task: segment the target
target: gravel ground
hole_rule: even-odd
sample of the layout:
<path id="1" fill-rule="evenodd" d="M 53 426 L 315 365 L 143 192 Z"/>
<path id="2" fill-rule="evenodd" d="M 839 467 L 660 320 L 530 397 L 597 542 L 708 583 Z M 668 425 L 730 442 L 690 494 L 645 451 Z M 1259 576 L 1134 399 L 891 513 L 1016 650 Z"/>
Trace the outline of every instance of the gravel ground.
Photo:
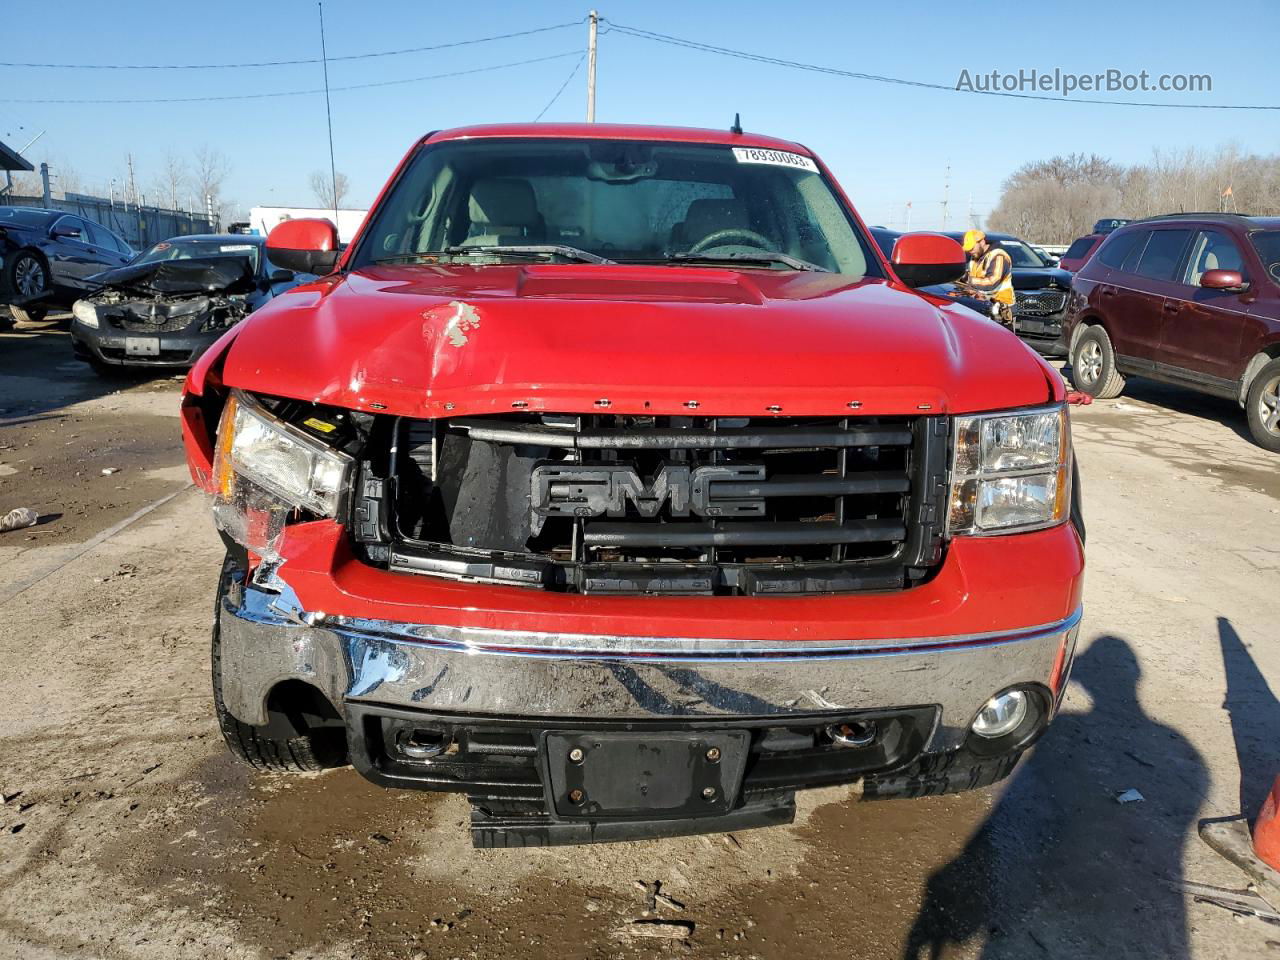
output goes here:
<path id="1" fill-rule="evenodd" d="M 49 323 L 0 335 L 0 510 L 31 505 L 50 519 L 0 540 L 0 958 L 370 958 L 702 956 L 709 957 L 1280 958 L 1280 928 L 1192 900 L 1177 888 L 1181 879 L 1241 888 L 1246 879 L 1196 838 L 1198 820 L 1255 811 L 1280 764 L 1280 648 L 1280 460 L 1249 444 L 1235 405 L 1136 380 L 1124 397 L 1073 411 L 1090 538 L 1084 640 L 1063 716 L 1010 781 L 998 788 L 955 797 L 860 805 L 846 789 L 805 795 L 796 826 L 728 835 L 580 848 L 477 852 L 468 845 L 465 804 L 456 798 L 378 790 L 346 769 L 299 779 L 257 776 L 230 761 L 212 718 L 208 684 L 209 614 L 220 552 L 202 497 L 188 485 L 179 450 L 175 379 L 102 381 L 71 359 L 65 334 Z M 1132 787 L 1146 799 L 1121 806 L 1114 796 Z"/>

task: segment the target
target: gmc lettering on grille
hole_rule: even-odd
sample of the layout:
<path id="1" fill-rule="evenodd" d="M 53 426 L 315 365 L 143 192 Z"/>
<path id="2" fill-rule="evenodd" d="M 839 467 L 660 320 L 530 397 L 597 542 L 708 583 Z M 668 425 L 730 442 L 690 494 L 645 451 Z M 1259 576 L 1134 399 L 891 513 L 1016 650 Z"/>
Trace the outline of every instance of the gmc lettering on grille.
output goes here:
<path id="1" fill-rule="evenodd" d="M 694 467 L 678 464 L 666 464 L 651 478 L 643 478 L 632 464 L 542 464 L 533 469 L 531 483 L 532 534 L 537 535 L 549 517 L 625 517 L 629 502 L 641 517 L 654 518 L 666 504 L 670 516 L 735 517 L 765 516 L 765 501 L 762 496 L 752 495 L 751 484 L 765 481 L 765 468 L 761 465 L 709 465 Z M 733 485 L 716 489 L 723 484 Z"/>

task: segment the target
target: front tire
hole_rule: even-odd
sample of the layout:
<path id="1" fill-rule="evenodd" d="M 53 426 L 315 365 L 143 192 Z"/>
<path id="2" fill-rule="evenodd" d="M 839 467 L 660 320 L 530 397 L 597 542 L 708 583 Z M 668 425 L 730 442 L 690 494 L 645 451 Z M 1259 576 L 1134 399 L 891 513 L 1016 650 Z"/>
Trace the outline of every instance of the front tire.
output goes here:
<path id="1" fill-rule="evenodd" d="M 1250 385 L 1245 403 L 1250 429 L 1254 439 L 1261 447 L 1273 452 L 1280 452 L 1280 359 L 1275 359 L 1266 364 L 1257 374 Z"/>
<path id="2" fill-rule="evenodd" d="M 40 255 L 29 250 L 23 250 L 12 256 L 6 265 L 4 278 L 7 288 L 14 299 L 31 300 L 47 292 L 51 285 L 48 266 Z M 11 305 L 10 309 L 15 320 L 22 322 L 40 322 L 47 313 L 47 308 L 40 306 L 20 307 Z"/>
<path id="3" fill-rule="evenodd" d="M 242 722 L 229 712 L 223 699 L 220 624 L 221 602 L 236 573 L 241 569 L 229 554 L 224 564 L 216 597 L 211 651 L 213 696 L 216 717 L 227 746 L 237 759 L 259 770 L 283 773 L 316 772 L 346 764 L 345 741 L 340 731 L 329 728 L 310 730 L 303 724 L 297 724 L 286 716 L 273 714 L 267 726 L 256 726 Z"/>
<path id="4" fill-rule="evenodd" d="M 1087 328 L 1077 341 L 1071 355 L 1072 380 L 1078 390 L 1097 399 L 1109 399 L 1119 396 L 1124 389 L 1125 379 L 1117 369 L 1114 350 L 1106 330 L 1100 326 L 1094 325 Z"/>

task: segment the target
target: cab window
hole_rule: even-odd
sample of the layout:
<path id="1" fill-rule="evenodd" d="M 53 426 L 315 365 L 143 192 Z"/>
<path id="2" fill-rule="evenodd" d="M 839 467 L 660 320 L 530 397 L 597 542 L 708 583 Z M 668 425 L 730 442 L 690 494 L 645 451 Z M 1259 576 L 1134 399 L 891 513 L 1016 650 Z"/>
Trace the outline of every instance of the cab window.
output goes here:
<path id="1" fill-rule="evenodd" d="M 1152 279 L 1169 281 L 1175 279 L 1175 273 L 1181 262 L 1183 251 L 1191 234 L 1191 230 L 1181 229 L 1154 230 L 1137 264 L 1136 273 L 1140 276 Z"/>
<path id="2" fill-rule="evenodd" d="M 1231 239 L 1221 232 L 1204 230 L 1197 233 L 1193 241 L 1183 282 L 1193 286 L 1199 286 L 1204 273 L 1209 270 L 1218 269 L 1244 272 L 1243 260 L 1239 250 Z"/>
<path id="3" fill-rule="evenodd" d="M 1116 269 L 1120 269 L 1128 256 L 1133 251 L 1138 240 L 1147 234 L 1143 231 L 1132 231 L 1124 234 L 1114 234 L 1106 239 L 1096 254 L 1096 258 L 1106 266 Z"/>

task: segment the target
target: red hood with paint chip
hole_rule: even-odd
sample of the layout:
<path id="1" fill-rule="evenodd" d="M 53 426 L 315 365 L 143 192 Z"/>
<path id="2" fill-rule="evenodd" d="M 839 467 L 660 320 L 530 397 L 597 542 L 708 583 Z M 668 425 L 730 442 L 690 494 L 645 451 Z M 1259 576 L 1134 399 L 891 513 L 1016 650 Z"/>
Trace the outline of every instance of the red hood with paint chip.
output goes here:
<path id="1" fill-rule="evenodd" d="M 854 279 L 833 274 L 689 267 L 537 264 L 492 266 L 411 265 L 368 268 L 293 289 L 232 330 L 221 378 L 229 386 L 345 407 L 423 417 L 520 409 L 573 412 L 604 409 L 630 413 L 728 415 L 829 415 L 845 413 L 854 402 L 862 414 L 974 411 L 1037 404 L 1062 396 L 1061 380 L 1011 333 L 982 317 L 882 279 Z"/>

